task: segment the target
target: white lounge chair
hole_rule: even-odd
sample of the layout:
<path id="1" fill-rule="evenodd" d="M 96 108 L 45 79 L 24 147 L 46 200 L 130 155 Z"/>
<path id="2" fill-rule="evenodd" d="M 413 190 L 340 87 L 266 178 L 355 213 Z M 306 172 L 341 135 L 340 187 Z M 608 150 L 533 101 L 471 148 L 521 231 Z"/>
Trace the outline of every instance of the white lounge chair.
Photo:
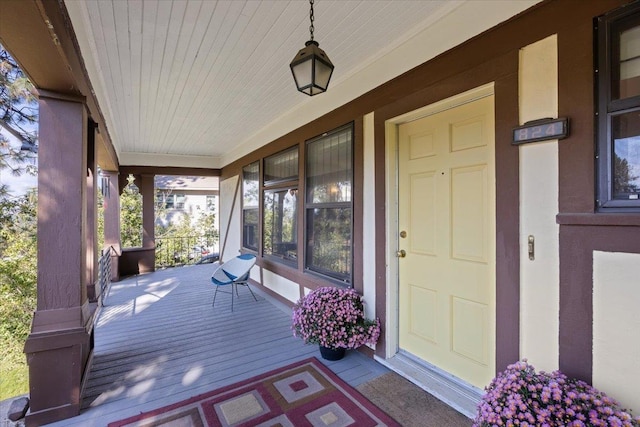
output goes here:
<path id="1" fill-rule="evenodd" d="M 255 300 L 257 300 L 248 283 L 251 268 L 255 265 L 256 261 L 255 255 L 249 254 L 242 254 L 224 263 L 215 270 L 211 278 L 212 283 L 216 286 L 212 306 L 214 307 L 216 298 L 218 291 L 227 293 L 231 293 L 232 298 L 231 307 L 231 311 L 233 311 L 234 299 L 234 294 L 239 297 L 237 286 L 242 285 L 247 287 Z M 226 286 L 231 284 L 231 291 L 218 290 L 222 286 Z"/>

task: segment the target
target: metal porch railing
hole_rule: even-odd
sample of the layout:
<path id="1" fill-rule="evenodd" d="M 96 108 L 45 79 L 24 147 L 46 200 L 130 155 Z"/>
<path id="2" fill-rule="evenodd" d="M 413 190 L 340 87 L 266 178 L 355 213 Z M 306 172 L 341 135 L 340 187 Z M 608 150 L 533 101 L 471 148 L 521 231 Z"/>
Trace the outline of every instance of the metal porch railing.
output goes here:
<path id="1" fill-rule="evenodd" d="M 98 302 L 100 306 L 103 306 L 103 302 L 111 282 L 111 259 L 112 251 L 116 251 L 111 245 L 109 248 L 103 249 L 102 253 L 99 259 L 98 266 L 98 284 L 100 291 Z"/>

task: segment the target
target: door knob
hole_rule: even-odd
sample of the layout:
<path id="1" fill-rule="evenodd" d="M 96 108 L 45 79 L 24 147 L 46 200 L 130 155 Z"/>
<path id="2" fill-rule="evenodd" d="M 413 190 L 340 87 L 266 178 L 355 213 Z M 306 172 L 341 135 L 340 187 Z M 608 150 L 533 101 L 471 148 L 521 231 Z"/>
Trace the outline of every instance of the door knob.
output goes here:
<path id="1" fill-rule="evenodd" d="M 400 250 L 396 252 L 396 256 L 400 258 L 402 258 L 406 257 L 406 251 L 404 250 Z"/>

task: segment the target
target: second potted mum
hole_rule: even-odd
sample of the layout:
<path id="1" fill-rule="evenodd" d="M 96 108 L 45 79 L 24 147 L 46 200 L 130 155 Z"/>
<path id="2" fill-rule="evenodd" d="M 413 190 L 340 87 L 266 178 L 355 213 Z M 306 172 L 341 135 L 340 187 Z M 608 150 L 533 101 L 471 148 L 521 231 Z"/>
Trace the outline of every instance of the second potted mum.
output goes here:
<path id="1" fill-rule="evenodd" d="M 339 360 L 344 356 L 346 349 L 354 349 L 366 344 L 375 344 L 379 338 L 380 330 L 380 324 L 378 319 L 372 320 L 364 318 L 364 305 L 362 296 L 352 289 L 348 289 L 332 287 L 322 287 L 311 292 L 300 300 L 293 308 L 292 327 L 295 336 L 302 338 L 307 343 L 318 344 L 323 358 L 330 360 Z"/>

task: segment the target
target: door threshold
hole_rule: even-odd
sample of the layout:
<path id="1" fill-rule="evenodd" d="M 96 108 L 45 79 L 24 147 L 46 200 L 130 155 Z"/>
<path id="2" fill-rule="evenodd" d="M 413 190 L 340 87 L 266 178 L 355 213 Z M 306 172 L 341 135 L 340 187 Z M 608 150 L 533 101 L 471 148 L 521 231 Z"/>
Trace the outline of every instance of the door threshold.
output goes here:
<path id="1" fill-rule="evenodd" d="M 476 418 L 477 408 L 483 394 L 483 390 L 469 384 L 437 367 L 422 360 L 408 353 L 401 351 L 389 359 L 385 359 L 375 356 L 375 360 L 413 383 L 467 417 L 471 419 Z"/>

